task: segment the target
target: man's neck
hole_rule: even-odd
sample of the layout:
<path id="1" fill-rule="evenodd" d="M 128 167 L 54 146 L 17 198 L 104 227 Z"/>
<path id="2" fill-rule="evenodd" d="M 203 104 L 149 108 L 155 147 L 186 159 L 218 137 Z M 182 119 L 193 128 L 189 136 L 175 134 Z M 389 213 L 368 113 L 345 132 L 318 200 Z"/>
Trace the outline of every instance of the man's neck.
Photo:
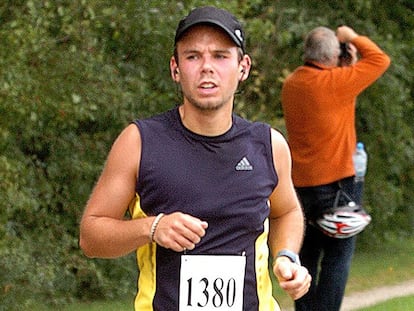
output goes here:
<path id="1" fill-rule="evenodd" d="M 223 107 L 217 110 L 202 110 L 190 105 L 184 104 L 178 107 L 180 117 L 183 124 L 188 130 L 197 134 L 205 136 L 217 136 L 221 135 L 225 133 L 231 128 L 232 124 L 232 106 L 229 110 L 227 107 Z"/>

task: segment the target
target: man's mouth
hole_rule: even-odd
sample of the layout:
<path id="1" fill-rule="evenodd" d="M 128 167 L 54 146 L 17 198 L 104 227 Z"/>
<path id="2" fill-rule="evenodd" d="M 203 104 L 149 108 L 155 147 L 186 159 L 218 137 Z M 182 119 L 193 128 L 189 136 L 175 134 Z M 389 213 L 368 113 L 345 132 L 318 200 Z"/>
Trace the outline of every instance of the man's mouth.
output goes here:
<path id="1" fill-rule="evenodd" d="M 200 86 L 200 88 L 205 89 L 211 89 L 215 87 L 216 85 L 213 83 L 202 83 Z"/>

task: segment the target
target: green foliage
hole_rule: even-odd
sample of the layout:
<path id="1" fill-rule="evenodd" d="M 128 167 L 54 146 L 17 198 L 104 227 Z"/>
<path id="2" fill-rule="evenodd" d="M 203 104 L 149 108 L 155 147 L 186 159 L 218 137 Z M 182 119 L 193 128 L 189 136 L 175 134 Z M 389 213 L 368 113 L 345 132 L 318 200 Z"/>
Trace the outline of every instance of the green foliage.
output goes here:
<path id="1" fill-rule="evenodd" d="M 210 4 L 229 9 L 242 19 L 248 35 L 246 48 L 253 59 L 252 75 L 241 87 L 241 92 L 236 98 L 236 112 L 250 119 L 267 121 L 284 132 L 284 126 L 279 97 L 282 83 L 287 74 L 300 65 L 303 37 L 312 28 L 319 25 L 333 27 L 346 22 L 360 33 L 370 36 L 386 50 L 393 62 L 390 70 L 359 98 L 357 127 L 359 138 L 366 143 L 370 156 L 365 198 L 367 209 L 373 214 L 374 222 L 362 237 L 362 241 L 380 241 L 390 234 L 409 235 L 414 229 L 414 214 L 412 200 L 414 190 L 413 94 L 413 44 L 414 8 L 410 1 L 349 0 L 345 1 L 269 1 L 263 0 L 235 1 L 161 1 L 61 0 L 57 1 L 7 0 L 0 3 L 0 150 L 0 222 L 0 291 L 1 309 L 13 310 L 17 300 L 20 308 L 28 308 L 39 299 L 49 304 L 61 304 L 77 299 L 82 300 L 134 296 L 136 273 L 133 255 L 115 261 L 86 259 L 79 250 L 77 243 L 79 218 L 113 141 L 124 126 L 133 118 L 149 116 L 172 107 L 180 101 L 179 90 L 170 78 L 169 63 L 173 48 L 173 38 L 177 22 L 194 6 Z"/>

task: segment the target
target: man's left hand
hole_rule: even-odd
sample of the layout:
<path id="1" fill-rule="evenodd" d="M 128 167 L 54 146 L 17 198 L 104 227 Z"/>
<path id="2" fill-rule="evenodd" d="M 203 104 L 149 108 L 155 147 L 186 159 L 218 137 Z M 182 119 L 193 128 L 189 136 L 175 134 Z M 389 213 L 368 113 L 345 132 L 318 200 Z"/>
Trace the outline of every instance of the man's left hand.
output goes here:
<path id="1" fill-rule="evenodd" d="M 308 292 L 311 282 L 311 277 L 307 269 L 304 267 L 295 263 L 291 262 L 289 258 L 282 256 L 276 259 L 273 267 L 273 271 L 278 280 L 280 286 L 284 291 L 288 293 L 290 297 L 294 300 L 296 300 L 300 298 Z"/>

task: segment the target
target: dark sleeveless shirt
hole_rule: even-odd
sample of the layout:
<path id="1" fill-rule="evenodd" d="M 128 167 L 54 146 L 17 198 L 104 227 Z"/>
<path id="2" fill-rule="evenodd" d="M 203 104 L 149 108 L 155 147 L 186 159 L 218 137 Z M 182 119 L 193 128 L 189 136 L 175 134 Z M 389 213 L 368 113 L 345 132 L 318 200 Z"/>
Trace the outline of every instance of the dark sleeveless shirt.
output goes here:
<path id="1" fill-rule="evenodd" d="M 270 126 L 257 122 L 250 122 L 233 114 L 233 124 L 229 131 L 220 136 L 208 137 L 198 135 L 183 127 L 177 107 L 162 114 L 146 119 L 133 121 L 139 129 L 142 140 L 142 151 L 136 190 L 140 199 L 140 207 L 145 215 L 169 214 L 178 211 L 192 215 L 208 222 L 209 226 L 204 237 L 194 250 L 186 254 L 246 255 L 245 289 L 244 296 L 244 311 L 258 310 L 257 284 L 255 268 L 256 248 L 256 240 L 264 231 L 264 224 L 269 214 L 268 198 L 276 186 L 278 179 L 273 163 L 271 144 Z M 182 254 L 157 246 L 155 254 L 157 286 L 153 302 L 154 310 L 179 310 L 176 305 L 179 286 L 180 258 Z"/>

